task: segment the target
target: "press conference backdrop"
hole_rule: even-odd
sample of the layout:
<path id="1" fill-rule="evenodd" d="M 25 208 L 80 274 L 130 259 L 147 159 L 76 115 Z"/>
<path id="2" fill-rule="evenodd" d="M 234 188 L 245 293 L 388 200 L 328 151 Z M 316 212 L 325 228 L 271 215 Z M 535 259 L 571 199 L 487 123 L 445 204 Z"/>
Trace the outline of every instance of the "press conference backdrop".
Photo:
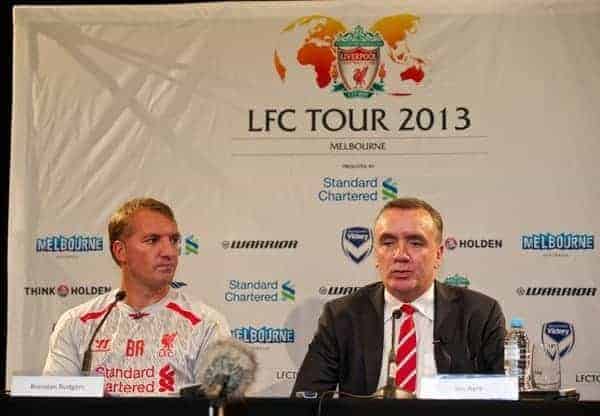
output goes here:
<path id="1" fill-rule="evenodd" d="M 595 1 L 428 1 L 240 2 L 156 6 L 18 7 L 15 11 L 14 82 L 9 233 L 9 298 L 7 383 L 15 373 L 38 374 L 42 368 L 52 327 L 63 311 L 118 286 L 120 273 L 110 258 L 106 229 L 108 216 L 126 199 L 147 194 L 172 204 L 183 236 L 177 285 L 224 312 L 235 336 L 255 349 L 261 367 L 250 395 L 288 396 L 324 302 L 378 279 L 374 270 L 372 222 L 378 209 L 389 199 L 410 194 L 430 201 L 446 218 L 444 265 L 437 279 L 488 293 L 500 301 L 507 317 L 521 316 L 533 342 L 556 341 L 560 343 L 563 386 L 577 387 L 585 400 L 600 400 L 600 364 L 598 331 L 600 268 L 598 245 L 599 215 L 600 2 Z"/>

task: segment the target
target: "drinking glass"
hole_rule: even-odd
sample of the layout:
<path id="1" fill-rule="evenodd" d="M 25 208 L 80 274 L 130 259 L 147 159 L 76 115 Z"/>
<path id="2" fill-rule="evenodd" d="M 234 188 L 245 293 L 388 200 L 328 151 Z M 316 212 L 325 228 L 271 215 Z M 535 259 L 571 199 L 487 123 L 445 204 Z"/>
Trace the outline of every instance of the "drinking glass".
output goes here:
<path id="1" fill-rule="evenodd" d="M 531 367 L 533 388 L 537 390 L 559 390 L 561 385 L 561 378 L 560 355 L 557 343 L 540 343 L 532 345 L 532 365 Z"/>

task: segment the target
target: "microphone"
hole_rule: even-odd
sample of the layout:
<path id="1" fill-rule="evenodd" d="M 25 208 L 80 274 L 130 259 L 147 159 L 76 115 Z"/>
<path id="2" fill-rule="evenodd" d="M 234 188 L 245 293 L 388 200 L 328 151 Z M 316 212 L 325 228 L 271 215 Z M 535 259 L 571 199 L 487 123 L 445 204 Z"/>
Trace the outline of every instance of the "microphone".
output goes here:
<path id="1" fill-rule="evenodd" d="M 104 323 L 106 319 L 114 307 L 116 306 L 117 302 L 122 301 L 126 296 L 126 291 L 120 290 L 115 294 L 115 299 L 109 306 L 104 316 L 94 331 L 90 340 L 82 361 L 81 372 L 85 374 L 89 373 L 91 365 L 92 352 L 91 350 L 93 342 L 97 334 Z"/>
<path id="2" fill-rule="evenodd" d="M 396 320 L 401 318 L 402 313 L 401 309 L 397 309 L 392 312 L 392 320 L 391 343 L 390 350 L 388 355 L 387 370 L 387 380 L 386 385 L 382 387 L 381 392 L 384 398 L 393 398 L 395 391 L 396 387 L 395 382 L 395 374 L 393 374 L 392 369 L 396 364 L 395 337 L 396 339 Z"/>
<path id="3" fill-rule="evenodd" d="M 243 397 L 244 393 L 254 380 L 257 367 L 256 358 L 254 352 L 238 341 L 233 339 L 221 339 L 210 345 L 202 358 L 203 362 L 199 370 L 201 377 L 200 381 L 205 395 L 219 406 L 228 399 L 237 399 Z"/>
<path id="4" fill-rule="evenodd" d="M 379 389 L 374 396 L 379 398 L 394 399 L 415 398 L 414 394 L 401 389 L 396 386 L 395 374 L 392 370 L 396 365 L 396 350 L 395 346 L 396 336 L 396 320 L 400 319 L 402 315 L 401 309 L 397 309 L 392 312 L 392 322 L 391 345 L 390 352 L 388 356 L 387 373 L 387 380 L 386 385 Z"/>

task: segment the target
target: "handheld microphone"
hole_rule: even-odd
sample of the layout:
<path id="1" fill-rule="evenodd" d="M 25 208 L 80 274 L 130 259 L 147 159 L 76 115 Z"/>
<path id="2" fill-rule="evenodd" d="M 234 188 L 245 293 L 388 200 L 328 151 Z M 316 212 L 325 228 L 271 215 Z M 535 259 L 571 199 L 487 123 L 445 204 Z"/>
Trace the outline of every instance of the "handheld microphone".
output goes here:
<path id="1" fill-rule="evenodd" d="M 240 342 L 232 339 L 223 339 L 215 342 L 207 348 L 206 352 L 202 358 L 203 363 L 198 371 L 201 376 L 201 384 L 207 397 L 212 400 L 219 406 L 225 401 L 229 399 L 235 399 L 243 397 L 244 393 L 254 380 L 257 364 L 254 352 L 249 349 Z"/>
<path id="2" fill-rule="evenodd" d="M 82 374 L 86 374 L 90 372 L 92 353 L 92 345 L 99 330 L 101 328 L 109 314 L 119 301 L 122 301 L 126 296 L 126 291 L 120 290 L 115 294 L 115 299 L 109 306 L 107 310 L 102 319 L 94 331 L 88 345 L 83 357 L 81 369 Z"/>

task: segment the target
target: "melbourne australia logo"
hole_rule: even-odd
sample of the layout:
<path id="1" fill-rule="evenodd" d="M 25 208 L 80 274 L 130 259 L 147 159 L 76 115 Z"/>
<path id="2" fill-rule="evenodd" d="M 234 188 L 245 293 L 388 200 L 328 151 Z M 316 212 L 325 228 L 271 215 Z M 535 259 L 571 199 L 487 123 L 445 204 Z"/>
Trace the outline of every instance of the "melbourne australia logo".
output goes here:
<path id="1" fill-rule="evenodd" d="M 254 343 L 270 344 L 277 343 L 282 344 L 295 342 L 295 330 L 290 328 L 277 328 L 265 326 L 259 327 L 245 326 L 232 329 L 231 333 L 233 337 L 245 343 L 256 344 Z"/>
<path id="2" fill-rule="evenodd" d="M 73 235 L 69 236 L 61 235 L 39 237 L 35 241 L 35 249 L 37 253 L 46 252 L 50 252 L 62 254 L 91 252 L 103 250 L 103 237 L 99 236 L 81 235 Z"/>
<path id="3" fill-rule="evenodd" d="M 559 354 L 561 358 L 572 350 L 575 344 L 575 332 L 574 327 L 571 323 L 558 321 L 543 323 L 542 330 L 542 343 L 554 343 L 558 344 Z"/>
<path id="4" fill-rule="evenodd" d="M 282 29 L 279 43 L 274 52 L 274 65 L 276 73 L 283 82 L 300 80 L 306 82 L 306 75 L 310 74 L 317 86 L 322 89 L 328 88 L 332 93 L 340 93 L 347 98 L 369 98 L 376 94 L 385 94 L 395 96 L 410 96 L 415 85 L 419 85 L 425 77 L 425 61 L 413 53 L 413 49 L 409 44 L 409 38 L 417 35 L 420 17 L 410 14 L 397 14 L 380 18 L 366 29 L 362 25 L 357 25 L 350 29 L 338 19 L 321 15 L 315 15 L 298 18 Z"/>
<path id="5" fill-rule="evenodd" d="M 523 235 L 521 238 L 522 250 L 566 250 L 570 251 L 579 250 L 594 250 L 594 235 L 590 234 L 562 233 L 552 234 L 554 233 L 538 233 L 540 234 Z"/>
<path id="6" fill-rule="evenodd" d="M 358 264 L 371 254 L 373 246 L 373 237 L 371 229 L 364 227 L 351 227 L 343 230 L 341 237 L 341 245 L 343 253 L 355 263 Z"/>

